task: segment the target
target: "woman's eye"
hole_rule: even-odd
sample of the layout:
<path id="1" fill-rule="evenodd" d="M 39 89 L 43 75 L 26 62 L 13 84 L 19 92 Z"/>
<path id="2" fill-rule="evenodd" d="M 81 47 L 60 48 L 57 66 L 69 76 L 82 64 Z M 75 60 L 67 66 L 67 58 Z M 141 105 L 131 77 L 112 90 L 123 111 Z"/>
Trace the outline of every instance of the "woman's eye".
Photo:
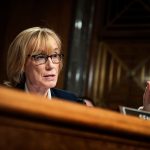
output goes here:
<path id="1" fill-rule="evenodd" d="M 36 60 L 41 59 L 45 59 L 45 56 L 43 55 L 37 55 L 35 58 Z"/>
<path id="2" fill-rule="evenodd" d="M 58 56 L 58 54 L 53 54 L 52 56 L 53 58 L 57 58 Z"/>

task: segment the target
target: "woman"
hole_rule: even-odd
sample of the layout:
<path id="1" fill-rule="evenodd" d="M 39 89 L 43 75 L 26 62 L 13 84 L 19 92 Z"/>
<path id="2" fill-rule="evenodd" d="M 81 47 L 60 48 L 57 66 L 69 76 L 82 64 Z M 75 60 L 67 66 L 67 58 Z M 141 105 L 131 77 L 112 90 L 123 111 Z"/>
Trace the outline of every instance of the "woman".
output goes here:
<path id="1" fill-rule="evenodd" d="M 55 89 L 56 83 L 57 85 L 58 76 L 62 68 L 63 64 L 63 55 L 61 49 L 61 41 L 60 39 L 55 32 L 47 28 L 34 27 L 25 30 L 18 34 L 11 44 L 8 51 L 7 66 L 8 83 L 4 83 L 9 86 L 25 90 L 26 92 L 35 93 L 51 99 L 51 97 L 56 97 L 77 102 L 84 103 L 81 99 L 77 98 L 74 94 L 63 90 Z"/>

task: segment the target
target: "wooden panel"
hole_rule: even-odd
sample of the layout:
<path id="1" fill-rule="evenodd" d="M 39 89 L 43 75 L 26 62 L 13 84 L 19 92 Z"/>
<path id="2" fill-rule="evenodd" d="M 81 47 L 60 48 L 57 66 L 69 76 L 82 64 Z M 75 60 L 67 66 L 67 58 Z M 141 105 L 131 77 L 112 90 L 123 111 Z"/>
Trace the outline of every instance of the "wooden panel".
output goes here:
<path id="1" fill-rule="evenodd" d="M 98 108 L 90 108 L 83 105 L 64 101 L 57 99 L 50 100 L 43 98 L 39 96 L 27 94 L 19 91 L 8 89 L 1 87 L 0 92 L 0 149 L 5 149 L 9 150 L 18 149 L 29 149 L 56 150 L 74 150 L 78 149 L 95 150 L 103 149 L 108 150 L 115 150 L 119 149 L 122 150 L 131 149 L 144 150 L 148 150 L 150 146 L 149 139 L 150 141 L 150 122 L 135 117 L 129 116 L 125 116 L 118 113 Z"/>
<path id="2" fill-rule="evenodd" d="M 149 52 L 150 47 L 149 40 L 150 24 L 148 19 L 150 15 L 150 1 L 142 0 L 106 0 L 100 0 L 96 2 L 96 10 L 94 18 L 93 36 L 91 39 L 90 55 L 89 60 L 89 66 L 87 74 L 87 84 L 85 92 L 85 96 L 92 98 L 95 102 L 97 106 L 104 107 L 109 109 L 118 111 L 118 106 L 121 105 L 137 108 L 142 104 L 143 95 L 145 87 L 145 81 L 149 80 L 149 63 L 150 65 Z M 103 47 L 102 44 L 104 41 L 105 45 Z M 108 49 L 107 52 L 103 50 Z M 107 48 L 105 46 L 107 44 Z"/>
<path id="3" fill-rule="evenodd" d="M 148 54 L 149 53 L 150 45 L 148 41 L 143 42 L 136 40 L 132 41 L 120 40 L 111 40 L 107 41 L 103 41 L 99 42 L 99 47 L 96 52 L 96 56 L 92 55 L 95 59 L 95 63 L 90 64 L 94 66 L 92 71 L 93 76 L 91 80 L 89 77 L 88 82 L 92 82 L 91 89 L 87 93 L 92 97 L 95 102 L 97 106 L 99 106 L 111 109 L 118 111 L 119 105 L 124 105 L 130 107 L 138 108 L 142 103 L 142 98 L 146 85 L 146 81 L 149 80 L 150 72 L 150 58 Z"/>

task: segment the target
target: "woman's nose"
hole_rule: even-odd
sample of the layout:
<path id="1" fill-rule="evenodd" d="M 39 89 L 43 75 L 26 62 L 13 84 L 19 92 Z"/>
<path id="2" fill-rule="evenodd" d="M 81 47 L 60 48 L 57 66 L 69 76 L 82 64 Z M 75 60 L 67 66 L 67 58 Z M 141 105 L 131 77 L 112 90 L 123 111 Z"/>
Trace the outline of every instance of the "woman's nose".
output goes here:
<path id="1" fill-rule="evenodd" d="M 49 57 L 46 62 L 46 69 L 49 69 L 53 67 L 54 65 L 54 63 L 53 63 L 51 58 Z"/>

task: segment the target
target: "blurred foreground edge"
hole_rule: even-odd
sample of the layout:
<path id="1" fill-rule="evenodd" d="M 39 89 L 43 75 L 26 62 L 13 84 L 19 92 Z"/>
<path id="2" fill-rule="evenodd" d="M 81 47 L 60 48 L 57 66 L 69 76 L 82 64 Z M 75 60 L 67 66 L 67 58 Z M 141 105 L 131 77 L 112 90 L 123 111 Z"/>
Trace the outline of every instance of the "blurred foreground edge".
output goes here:
<path id="1" fill-rule="evenodd" d="M 69 102 L 64 100 L 56 99 L 49 100 L 40 96 L 28 94 L 24 92 L 19 91 L 2 87 L 0 87 L 0 150 L 14 150 L 18 149 L 27 150 L 34 150 L 32 149 L 41 150 L 96 150 L 125 150 L 129 149 L 144 150 L 149 150 L 150 146 L 150 121 L 145 120 L 132 116 L 125 116 L 116 112 L 111 111 L 98 108 L 93 108 L 82 105 L 77 103 Z"/>

